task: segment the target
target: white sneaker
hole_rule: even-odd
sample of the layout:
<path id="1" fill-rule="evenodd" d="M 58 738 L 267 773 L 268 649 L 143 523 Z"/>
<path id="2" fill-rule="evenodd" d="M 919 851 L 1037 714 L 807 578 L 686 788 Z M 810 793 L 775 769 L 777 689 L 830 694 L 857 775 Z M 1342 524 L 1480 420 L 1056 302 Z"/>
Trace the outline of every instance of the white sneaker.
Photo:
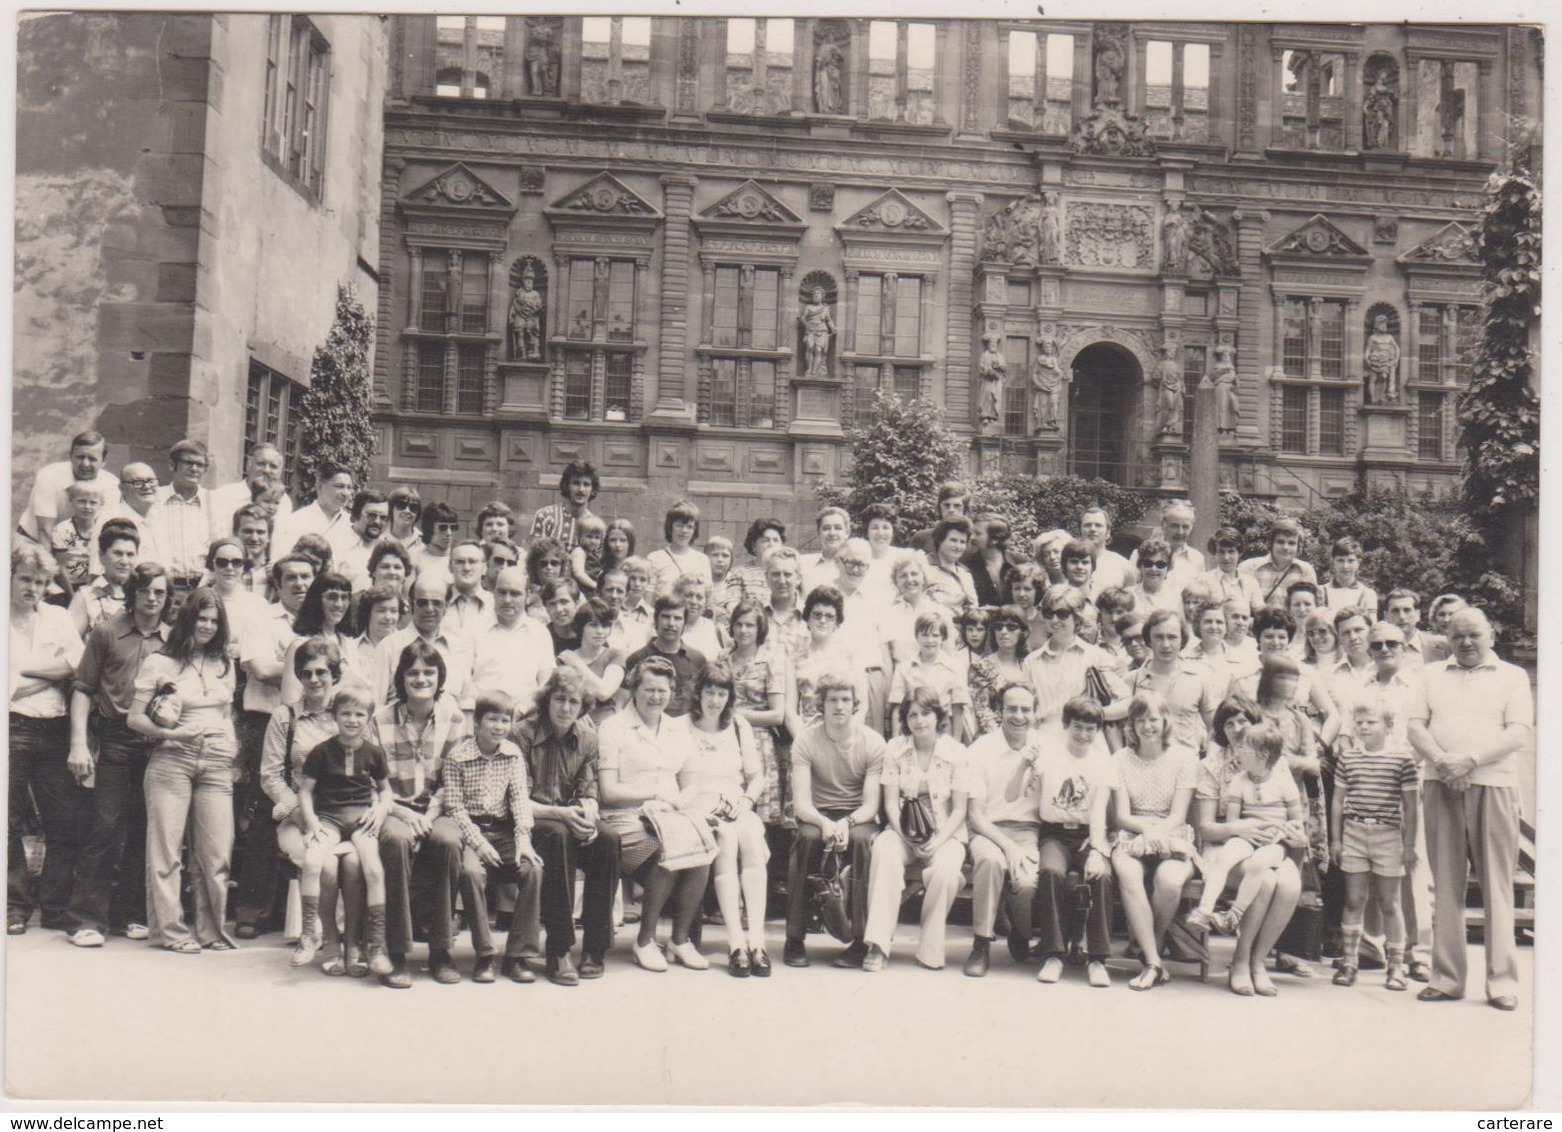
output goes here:
<path id="1" fill-rule="evenodd" d="M 126 926 L 123 935 L 130 941 L 144 941 L 150 939 L 150 930 L 147 925 L 140 923 L 131 923 Z"/>
<path id="2" fill-rule="evenodd" d="M 1060 980 L 1064 966 L 1063 960 L 1055 955 L 1046 959 L 1037 977 L 1037 981 L 1046 984 L 1055 984 Z"/>
<path id="3" fill-rule="evenodd" d="M 103 934 L 95 929 L 83 927 L 69 933 L 66 937 L 72 945 L 82 948 L 98 948 L 103 946 L 105 941 Z"/>
<path id="4" fill-rule="evenodd" d="M 667 961 L 660 947 L 654 941 L 645 945 L 635 944 L 632 949 L 633 956 L 637 964 L 646 970 L 654 972 L 665 972 L 669 969 Z"/>
<path id="5" fill-rule="evenodd" d="M 709 960 L 701 954 L 691 940 L 682 943 L 670 944 L 668 950 L 674 962 L 693 970 L 707 970 L 710 966 Z"/>
<path id="6" fill-rule="evenodd" d="M 1097 988 L 1107 988 L 1111 986 L 1111 974 L 1105 963 L 1098 961 L 1093 961 L 1088 964 L 1087 971 L 1089 986 Z"/>

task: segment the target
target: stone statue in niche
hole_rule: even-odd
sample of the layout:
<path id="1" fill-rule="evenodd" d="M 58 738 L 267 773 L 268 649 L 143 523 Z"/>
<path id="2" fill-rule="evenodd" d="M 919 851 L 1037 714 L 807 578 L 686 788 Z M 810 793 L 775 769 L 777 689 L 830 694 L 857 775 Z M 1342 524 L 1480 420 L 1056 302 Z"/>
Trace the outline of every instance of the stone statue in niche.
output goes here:
<path id="1" fill-rule="evenodd" d="M 542 317 L 546 302 L 539 288 L 536 267 L 528 260 L 523 260 L 519 266 L 520 274 L 515 283 L 515 292 L 509 308 L 507 319 L 510 336 L 509 351 L 513 360 L 542 361 Z"/>
<path id="2" fill-rule="evenodd" d="M 1060 195 L 1056 192 L 1047 192 L 1042 194 L 1042 202 L 1040 212 L 1040 262 L 1050 264 L 1061 263 L 1063 244 L 1063 207 Z"/>
<path id="3" fill-rule="evenodd" d="M 1213 366 L 1200 383 L 1201 387 L 1212 387 L 1215 392 L 1215 406 L 1217 417 L 1217 432 L 1221 435 L 1235 435 L 1240 418 L 1240 409 L 1237 390 L 1237 376 L 1234 364 L 1234 347 L 1222 343 L 1215 348 Z"/>
<path id="4" fill-rule="evenodd" d="M 1001 390 L 1007 375 L 1007 363 L 1001 349 L 1003 339 L 995 333 L 990 333 L 983 338 L 984 349 L 979 362 L 978 372 L 981 383 L 978 412 L 983 435 L 998 435 L 1001 423 Z"/>
<path id="5" fill-rule="evenodd" d="M 1058 362 L 1056 341 L 1052 337 L 1043 336 L 1036 339 L 1037 350 L 1030 376 L 1031 392 L 1030 405 L 1031 435 L 1059 431 L 1062 388 L 1066 381 Z"/>
<path id="6" fill-rule="evenodd" d="M 799 320 L 802 326 L 806 366 L 804 376 L 808 378 L 829 378 L 829 353 L 830 343 L 836 332 L 836 327 L 824 287 L 816 285 L 811 289 L 808 302 L 803 306 Z"/>
<path id="7" fill-rule="evenodd" d="M 1399 402 L 1398 371 L 1402 351 L 1390 327 L 1389 316 L 1379 313 L 1372 318 L 1372 331 L 1364 345 L 1363 366 L 1366 372 L 1367 396 L 1369 402 L 1375 404 L 1390 404 Z"/>
<path id="8" fill-rule="evenodd" d="M 1162 224 L 1163 270 L 1172 273 L 1181 273 L 1186 271 L 1190 221 L 1179 200 L 1171 205 Z"/>
<path id="9" fill-rule="evenodd" d="M 523 57 L 524 71 L 528 95 L 535 97 L 557 97 L 559 93 L 559 48 L 556 42 L 558 30 L 554 18 L 529 19 L 526 24 L 527 40 Z"/>
<path id="10" fill-rule="evenodd" d="M 1164 356 L 1160 368 L 1156 414 L 1156 431 L 1158 436 L 1180 436 L 1183 430 L 1184 400 L 1184 384 L 1181 366 L 1177 360 L 1178 348 L 1176 342 L 1168 342 L 1161 347 Z"/>
<path id="11" fill-rule="evenodd" d="M 1127 25 L 1119 23 L 1099 23 L 1094 26 L 1093 33 L 1095 44 L 1094 56 L 1095 106 L 1117 106 L 1121 100 L 1121 85 L 1128 57 L 1126 50 Z"/>
<path id="12" fill-rule="evenodd" d="M 1391 150 L 1395 147 L 1400 119 L 1400 71 L 1388 56 L 1373 56 L 1368 62 L 1362 80 L 1368 87 L 1362 98 L 1362 147 L 1372 150 Z"/>
<path id="13" fill-rule="evenodd" d="M 845 56 L 835 36 L 826 36 L 822 28 L 820 37 L 817 41 L 814 64 L 813 83 L 815 110 L 821 114 L 841 114 L 845 112 L 844 88 Z"/>

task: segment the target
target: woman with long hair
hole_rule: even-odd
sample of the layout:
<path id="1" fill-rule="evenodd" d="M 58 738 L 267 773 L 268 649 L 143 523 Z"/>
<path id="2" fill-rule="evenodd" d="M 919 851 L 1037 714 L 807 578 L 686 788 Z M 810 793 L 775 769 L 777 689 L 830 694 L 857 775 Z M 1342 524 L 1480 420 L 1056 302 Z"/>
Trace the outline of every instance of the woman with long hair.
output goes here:
<path id="1" fill-rule="evenodd" d="M 590 703 L 594 703 L 589 715 L 593 723 L 600 723 L 614 713 L 614 698 L 622 685 L 625 672 L 624 655 L 609 645 L 609 638 L 617 619 L 617 612 L 600 598 L 591 597 L 581 604 L 573 617 L 572 632 L 581 642 L 578 648 L 561 652 L 557 658 L 558 666 L 578 672 Z"/>
<path id="2" fill-rule="evenodd" d="M 771 966 L 763 944 L 769 852 L 764 826 L 755 811 L 766 784 L 752 727 L 736 710 L 733 674 L 720 663 L 703 669 L 696 682 L 690 713 L 694 757 L 677 776 L 682 794 L 678 806 L 699 821 L 713 818 L 718 852 L 712 867 L 714 891 L 727 929 L 729 952 L 728 971 L 733 977 L 770 976 Z M 742 926 L 745 907 L 749 918 L 746 936 Z"/>
<path id="3" fill-rule="evenodd" d="M 237 746 L 231 714 L 236 672 L 228 653 L 228 623 L 222 603 L 210 587 L 199 587 L 190 594 L 171 628 L 163 649 L 145 659 L 138 674 L 127 724 L 132 730 L 159 741 L 146 770 L 145 787 L 147 810 L 147 873 L 152 939 L 165 948 L 183 954 L 235 949 L 225 925 L 228 882 L 234 833 L 233 772 Z M 193 827 L 194 837 L 191 857 L 196 914 L 194 935 L 187 926 L 181 901 L 182 857 L 186 834 Z"/>
<path id="4" fill-rule="evenodd" d="M 294 657 L 303 640 L 321 638 L 336 646 L 338 653 L 350 674 L 365 682 L 369 679 L 369 671 L 360 671 L 347 659 L 352 656 L 352 590 L 350 581 L 343 574 L 327 572 L 318 575 L 311 584 L 292 626 L 295 637 L 283 659 L 283 671 L 281 683 L 281 701 L 285 704 L 297 703 L 302 695 L 302 687 L 294 671 Z"/>

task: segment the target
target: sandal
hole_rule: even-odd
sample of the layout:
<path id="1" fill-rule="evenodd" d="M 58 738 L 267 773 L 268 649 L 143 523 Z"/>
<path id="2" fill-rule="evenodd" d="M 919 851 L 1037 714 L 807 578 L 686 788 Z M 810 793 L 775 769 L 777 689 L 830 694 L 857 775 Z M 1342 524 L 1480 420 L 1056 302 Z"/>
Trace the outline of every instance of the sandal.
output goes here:
<path id="1" fill-rule="evenodd" d="M 366 978 L 369 973 L 368 963 L 362 949 L 355 946 L 350 946 L 346 949 L 345 964 L 345 972 L 349 977 L 358 978 Z"/>
<path id="2" fill-rule="evenodd" d="M 1334 985 L 1342 987 L 1350 987 L 1356 984 L 1358 976 L 1358 966 L 1343 963 L 1333 976 L 1332 981 Z"/>
<path id="3" fill-rule="evenodd" d="M 1408 991 L 1408 985 L 1403 968 L 1396 965 L 1390 965 L 1385 980 L 1385 988 L 1392 991 Z"/>
<path id="4" fill-rule="evenodd" d="M 205 949 L 215 952 L 229 952 L 237 950 L 236 945 L 224 939 L 219 939 L 203 945 Z"/>
<path id="5" fill-rule="evenodd" d="M 165 950 L 179 954 L 200 954 L 203 949 L 199 942 L 189 936 L 174 942 L 163 945 Z"/>
<path id="6" fill-rule="evenodd" d="M 1170 981 L 1170 977 L 1162 964 L 1142 964 L 1141 970 L 1129 984 L 1130 989 L 1138 991 L 1146 991 Z"/>
<path id="7" fill-rule="evenodd" d="M 1314 971 L 1307 963 L 1289 954 L 1279 953 L 1276 960 L 1276 969 L 1282 973 L 1286 973 L 1298 978 L 1309 979 L 1314 977 Z"/>
<path id="8" fill-rule="evenodd" d="M 346 976 L 348 972 L 347 964 L 342 956 L 338 954 L 333 956 L 322 963 L 321 969 L 325 975 L 335 977 Z"/>

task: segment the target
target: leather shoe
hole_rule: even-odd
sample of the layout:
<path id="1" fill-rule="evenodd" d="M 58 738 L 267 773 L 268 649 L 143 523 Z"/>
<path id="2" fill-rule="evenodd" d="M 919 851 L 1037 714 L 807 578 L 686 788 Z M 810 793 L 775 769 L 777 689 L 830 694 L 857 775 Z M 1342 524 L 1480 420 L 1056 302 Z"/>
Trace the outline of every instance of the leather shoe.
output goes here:
<path id="1" fill-rule="evenodd" d="M 752 950 L 749 954 L 751 972 L 754 977 L 765 978 L 771 977 L 772 969 L 771 963 L 765 950 L 761 948 Z"/>
<path id="2" fill-rule="evenodd" d="M 988 972 L 990 963 L 989 956 L 989 947 L 990 941 L 982 937 L 976 937 L 970 954 L 964 964 L 963 973 L 969 977 L 984 977 Z"/>
<path id="3" fill-rule="evenodd" d="M 513 982 L 520 984 L 531 984 L 536 982 L 536 974 L 522 961 L 507 958 L 502 965 L 502 972 L 504 976 Z"/>
<path id="4" fill-rule="evenodd" d="M 752 973 L 752 963 L 747 953 L 741 949 L 733 949 L 729 956 L 728 970 L 730 975 L 737 978 L 748 978 Z"/>
<path id="5" fill-rule="evenodd" d="M 603 957 L 584 952 L 578 970 L 579 977 L 583 980 L 601 978 L 605 971 L 605 965 Z"/>
<path id="6" fill-rule="evenodd" d="M 1007 937 L 1007 946 L 1012 959 L 1017 963 L 1024 963 L 1030 958 L 1030 942 L 1025 936 L 1012 934 Z"/>
<path id="7" fill-rule="evenodd" d="M 494 957 L 490 955 L 477 957 L 472 976 L 474 983 L 485 984 L 495 983 L 496 978 Z"/>
<path id="8" fill-rule="evenodd" d="M 1446 993 L 1433 987 L 1429 986 L 1422 989 L 1417 996 L 1417 1001 L 1430 1002 L 1442 1002 L 1457 1001 L 1458 997 Z"/>
<path id="9" fill-rule="evenodd" d="M 1518 1000 L 1516 996 L 1509 995 L 1495 996 L 1489 1000 L 1489 1005 L 1498 1010 L 1506 1012 L 1515 1011 L 1518 1007 Z"/>
<path id="10" fill-rule="evenodd" d="M 409 989 L 412 984 L 410 973 L 402 956 L 392 956 L 393 969 L 389 974 L 381 977 L 380 981 L 383 986 L 394 989 Z M 367 973 L 367 967 L 363 973 Z"/>
<path id="11" fill-rule="evenodd" d="M 1423 983 L 1429 983 L 1432 974 L 1430 966 L 1422 960 L 1411 960 L 1407 967 L 1407 974 L 1411 980 Z"/>
<path id="12" fill-rule="evenodd" d="M 868 954 L 868 947 L 863 941 L 855 941 L 831 962 L 833 967 L 845 969 L 857 969 L 861 968 Z"/>
<path id="13" fill-rule="evenodd" d="M 789 939 L 785 941 L 783 952 L 783 963 L 789 967 L 804 968 L 810 966 L 810 961 L 806 953 L 805 947 L 802 941 Z"/>
<path id="14" fill-rule="evenodd" d="M 430 954 L 429 967 L 429 972 L 434 981 L 442 985 L 453 985 L 462 981 L 459 971 L 448 952 L 434 952 Z"/>
<path id="15" fill-rule="evenodd" d="M 241 940 L 252 940 L 258 938 L 259 932 L 258 925 L 251 923 L 241 923 L 236 925 L 235 930 L 235 937 Z"/>
<path id="16" fill-rule="evenodd" d="M 568 953 L 548 958 L 546 969 L 546 974 L 549 981 L 559 986 L 578 986 L 581 977 L 571 960 Z"/>

